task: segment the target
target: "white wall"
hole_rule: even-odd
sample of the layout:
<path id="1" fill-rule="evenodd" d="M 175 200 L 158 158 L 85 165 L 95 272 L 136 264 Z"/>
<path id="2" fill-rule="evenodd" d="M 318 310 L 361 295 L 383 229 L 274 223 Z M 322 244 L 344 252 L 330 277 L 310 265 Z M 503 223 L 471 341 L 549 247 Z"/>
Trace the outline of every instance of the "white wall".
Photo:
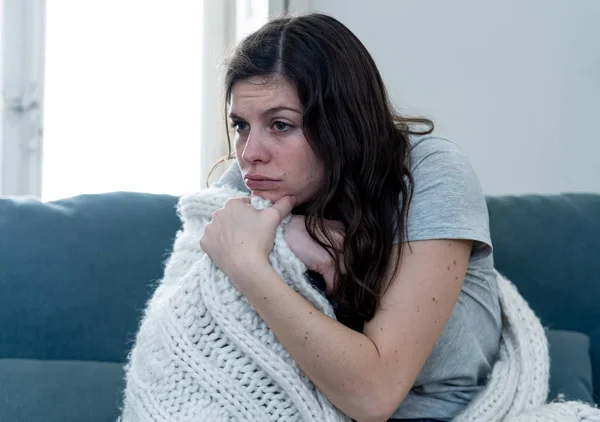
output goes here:
<path id="1" fill-rule="evenodd" d="M 579 192 L 583 191 L 600 192 L 600 1 L 596 0 L 487 0 L 400 0 L 312 0 L 313 9 L 335 16 L 357 34 L 374 56 L 393 99 L 400 111 L 424 114 L 434 119 L 438 128 L 437 133 L 454 139 L 469 156 L 487 194 Z"/>

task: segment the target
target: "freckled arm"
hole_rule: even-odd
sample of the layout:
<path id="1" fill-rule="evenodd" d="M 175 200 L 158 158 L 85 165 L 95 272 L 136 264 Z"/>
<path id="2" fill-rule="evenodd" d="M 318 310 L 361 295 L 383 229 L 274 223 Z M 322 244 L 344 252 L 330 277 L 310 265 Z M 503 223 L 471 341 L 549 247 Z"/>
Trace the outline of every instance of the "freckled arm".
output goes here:
<path id="1" fill-rule="evenodd" d="M 369 337 L 348 328 L 318 311 L 306 300 L 281 280 L 272 267 L 265 265 L 259 267 L 245 278 L 243 285 L 261 286 L 243 292 L 288 351 L 307 375 L 332 403 L 345 413 L 357 420 L 368 420 L 365 414 L 365 401 L 369 399 L 367 392 L 375 391 L 369 374 L 379 366 L 379 356 L 376 346 Z M 250 282 L 249 277 L 256 279 Z"/>
<path id="2" fill-rule="evenodd" d="M 403 247 L 399 269 L 372 320 L 366 323 L 362 333 L 356 332 L 316 310 L 310 303 L 286 284 L 266 261 L 239 275 L 235 282 L 305 373 L 330 401 L 346 414 L 358 421 L 386 421 L 405 398 L 444 328 L 460 293 L 469 260 L 472 242 L 467 240 L 429 240 L 411 243 L 411 247 Z M 393 251 L 397 257 L 397 248 Z"/>

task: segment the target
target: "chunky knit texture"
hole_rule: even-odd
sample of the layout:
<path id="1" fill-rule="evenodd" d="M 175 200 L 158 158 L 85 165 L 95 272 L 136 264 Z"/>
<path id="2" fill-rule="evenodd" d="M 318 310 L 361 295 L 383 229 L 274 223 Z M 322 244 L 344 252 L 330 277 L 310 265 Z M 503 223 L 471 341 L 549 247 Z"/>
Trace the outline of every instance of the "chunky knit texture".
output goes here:
<path id="1" fill-rule="evenodd" d="M 164 277 L 148 304 L 126 368 L 126 385 L 122 421 L 211 421 L 345 421 L 349 420 L 326 399 L 303 373 L 250 304 L 201 249 L 199 243 L 202 232 L 215 210 L 224 206 L 229 198 L 248 195 L 228 188 L 210 188 L 196 194 L 181 197 L 177 209 L 184 225 L 177 235 L 173 252 L 166 265 Z M 274 248 L 269 257 L 272 267 L 293 288 L 309 300 L 316 308 L 330 317 L 335 318 L 332 307 L 323 295 L 305 279 L 306 267 L 294 256 L 284 240 L 281 224 L 276 231 Z M 258 210 L 268 206 L 270 202 L 254 197 L 252 203 Z M 289 215 L 282 224 L 289 222 Z"/>
<path id="2" fill-rule="evenodd" d="M 277 340 L 273 333 L 248 302 L 200 248 L 199 241 L 203 230 L 215 210 L 224 206 L 227 199 L 248 195 L 225 187 L 208 189 L 179 199 L 178 211 L 184 225 L 176 239 L 173 252 L 166 264 L 164 277 L 147 306 L 127 365 L 122 422 L 171 421 L 350 421 L 319 392 Z M 499 356 L 485 390 L 454 420 L 458 422 L 485 421 L 538 422 L 600 422 L 600 410 L 579 402 L 560 402 L 545 404 L 549 379 L 549 358 L 547 341 L 541 323 L 510 281 L 497 273 L 498 288 L 503 318 L 503 328 Z M 269 256 L 271 265 L 286 282 L 326 315 L 335 318 L 331 305 L 305 278 L 306 267 L 294 256 L 284 240 L 282 228 L 289 220 L 289 215 L 277 229 L 274 247 Z M 268 201 L 253 197 L 252 203 L 258 210 L 270 205 Z"/>

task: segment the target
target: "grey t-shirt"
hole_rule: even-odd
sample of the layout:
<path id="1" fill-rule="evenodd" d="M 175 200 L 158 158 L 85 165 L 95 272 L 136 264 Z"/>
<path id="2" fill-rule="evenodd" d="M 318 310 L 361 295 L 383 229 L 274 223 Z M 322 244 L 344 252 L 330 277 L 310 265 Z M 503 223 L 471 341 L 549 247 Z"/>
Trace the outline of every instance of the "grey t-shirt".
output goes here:
<path id="1" fill-rule="evenodd" d="M 482 389 L 495 361 L 499 346 L 501 327 L 500 311 L 494 273 L 487 207 L 481 187 L 469 161 L 456 144 L 446 139 L 428 135 L 410 137 L 411 168 L 414 180 L 414 192 L 408 215 L 406 238 L 410 241 L 434 239 L 471 239 L 474 243 L 463 288 L 449 320 L 409 393 L 392 417 L 401 419 L 426 418 L 449 420 L 455 417 Z M 215 185 L 220 186 L 227 184 L 241 190 L 247 190 L 238 167 L 235 162 Z"/>

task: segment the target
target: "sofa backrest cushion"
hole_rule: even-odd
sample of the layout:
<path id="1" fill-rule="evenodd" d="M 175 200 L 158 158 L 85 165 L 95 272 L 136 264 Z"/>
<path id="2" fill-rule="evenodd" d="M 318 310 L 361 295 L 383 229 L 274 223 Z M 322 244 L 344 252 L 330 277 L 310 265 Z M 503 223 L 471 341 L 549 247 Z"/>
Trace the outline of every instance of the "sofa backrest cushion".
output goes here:
<path id="1" fill-rule="evenodd" d="M 82 359 L 108 361 L 123 361 L 137 330 L 142 311 L 163 271 L 163 263 L 169 254 L 180 223 L 175 211 L 177 198 L 172 196 L 122 192 L 116 193 L 79 196 L 50 203 L 24 198 L 0 198 L 0 357 L 50 359 Z"/>
<path id="2" fill-rule="evenodd" d="M 535 195 L 487 197 L 496 268 L 514 283 L 547 328 L 582 332 L 590 336 L 595 400 L 599 402 L 600 390 L 600 194 L 564 194 L 560 195 Z"/>

